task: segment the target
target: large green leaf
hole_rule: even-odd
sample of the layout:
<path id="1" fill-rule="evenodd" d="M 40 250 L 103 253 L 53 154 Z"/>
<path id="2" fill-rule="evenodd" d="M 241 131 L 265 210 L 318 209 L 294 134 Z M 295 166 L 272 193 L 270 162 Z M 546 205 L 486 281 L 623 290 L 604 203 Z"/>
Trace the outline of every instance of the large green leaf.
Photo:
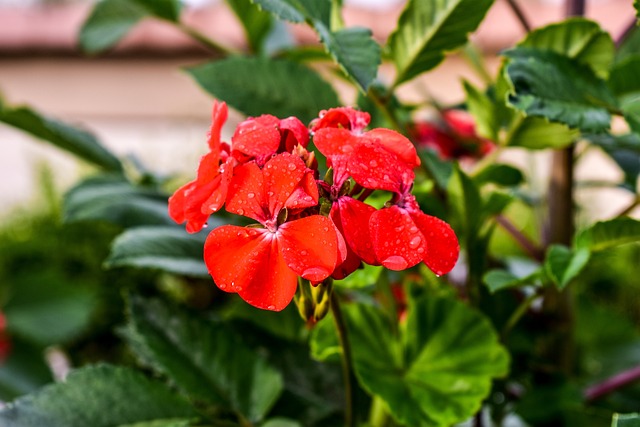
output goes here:
<path id="1" fill-rule="evenodd" d="M 506 375 L 509 363 L 508 353 L 498 342 L 498 338 L 489 321 L 480 313 L 455 300 L 426 295 L 410 301 L 408 324 L 399 338 L 394 336 L 390 325 L 380 310 L 372 306 L 354 305 L 347 308 L 346 314 L 352 346 L 355 371 L 360 382 L 367 391 L 382 399 L 395 419 L 407 426 L 448 426 L 464 420 L 474 414 L 490 391 L 493 378 Z"/>
<path id="2" fill-rule="evenodd" d="M 601 134 L 593 135 L 587 135 L 586 138 L 603 149 L 619 166 L 624 173 L 625 177 L 623 185 L 635 194 L 637 187 L 637 180 L 640 173 L 640 135 L 631 132 L 630 134 L 620 135 Z"/>
<path id="3" fill-rule="evenodd" d="M 631 218 L 623 217 L 607 221 L 597 222 L 592 226 L 584 230 L 577 235 L 575 245 L 576 249 L 587 249 L 593 252 L 597 252 L 621 245 L 631 243 L 640 242 L 640 221 Z"/>
<path id="4" fill-rule="evenodd" d="M 142 359 L 158 372 L 166 375 L 193 399 L 219 405 L 225 409 L 231 409 L 252 422 L 261 420 L 277 400 L 283 388 L 283 381 L 280 373 L 270 366 L 262 355 L 252 351 L 243 344 L 236 333 L 221 323 L 214 323 L 194 314 L 183 311 L 157 300 L 146 300 L 132 296 L 129 307 L 129 339 L 134 341 L 133 349 L 138 351 Z"/>
<path id="5" fill-rule="evenodd" d="M 581 18 L 572 18 L 562 22 L 549 25 L 532 31 L 518 46 L 551 51 L 574 59 L 581 63 L 589 66 L 598 75 L 603 78 L 607 76 L 614 57 L 615 47 L 611 36 L 595 22 Z"/>
<path id="6" fill-rule="evenodd" d="M 37 138 L 44 140 L 83 159 L 109 171 L 122 171 L 121 162 L 99 142 L 91 133 L 71 126 L 65 123 L 46 117 L 27 107 L 10 107 L 0 103 L 0 121 L 30 134 Z"/>
<path id="7" fill-rule="evenodd" d="M 307 22 L 315 29 L 325 47 L 335 61 L 345 72 L 350 77 L 355 81 L 363 92 L 367 91 L 377 74 L 377 68 L 381 61 L 381 51 L 377 43 L 372 39 L 370 30 L 357 27 L 332 31 L 331 21 L 332 5 L 330 0 L 252 0 L 262 8 L 280 18 L 295 23 Z"/>
<path id="8" fill-rule="evenodd" d="M 550 148 L 556 149 L 565 147 L 572 143 L 580 136 L 580 132 L 576 129 L 571 129 L 566 125 L 561 123 L 551 122 L 543 117 L 526 116 L 516 119 L 506 135 L 506 145 L 526 148 L 534 150 L 540 150 Z"/>
<path id="9" fill-rule="evenodd" d="M 526 48 L 515 48 L 504 53 L 509 59 L 506 69 L 514 90 L 509 100 L 511 104 L 528 115 L 544 117 L 551 121 L 563 123 L 573 128 L 578 128 L 587 132 L 600 132 L 609 128 L 611 118 L 610 111 L 617 111 L 617 102 L 602 79 L 598 78 L 589 67 L 569 58 L 550 51 L 542 51 Z"/>
<path id="10" fill-rule="evenodd" d="M 256 5 L 249 0 L 226 0 L 226 2 L 231 8 L 240 21 L 244 29 L 249 46 L 253 52 L 262 52 L 265 41 L 274 24 L 272 16 L 264 11 L 260 10 Z"/>
<path id="11" fill-rule="evenodd" d="M 548 249 L 544 264 L 547 274 L 559 289 L 563 289 L 573 279 L 578 275 L 587 264 L 590 257 L 590 251 L 585 248 L 579 249 L 575 252 L 565 246 L 559 245 L 551 245 Z"/>
<path id="12" fill-rule="evenodd" d="M 398 26 L 388 39 L 388 48 L 397 70 L 394 86 L 402 83 L 420 74 L 433 68 L 442 61 L 446 52 L 462 47 L 466 43 L 468 34 L 476 29 L 492 4 L 494 0 L 439 0 L 435 1 L 409 0 L 398 22 Z"/>
<path id="13" fill-rule="evenodd" d="M 640 413 L 622 414 L 617 413 L 613 415 L 611 427 L 640 427 Z"/>
<path id="14" fill-rule="evenodd" d="M 615 64 L 611 71 L 608 82 L 609 87 L 617 98 L 621 109 L 631 128 L 638 133 L 640 132 L 640 55 L 633 55 Z"/>
<path id="15" fill-rule="evenodd" d="M 126 227 L 145 225 L 171 225 L 176 223 L 168 216 L 167 195 L 150 188 L 135 186 L 120 175 L 103 175 L 88 179 L 73 188 L 65 195 L 64 204 L 64 217 L 67 222 L 94 220 L 100 220 Z"/>
<path id="16" fill-rule="evenodd" d="M 141 374 L 129 368 L 101 365 L 81 369 L 71 373 L 64 382 L 50 385 L 33 394 L 19 399 L 0 410 L 0 424 L 4 427 L 119 427 L 152 420 L 189 419 L 197 417 L 197 413 L 188 403 L 162 384 L 151 381 Z"/>
<path id="17" fill-rule="evenodd" d="M 180 2 L 176 0 L 101 0 L 94 8 L 84 23 L 79 34 L 79 42 L 81 47 L 85 52 L 93 54 L 98 53 L 110 48 L 123 38 L 141 19 L 147 16 L 152 16 L 172 22 L 178 22 L 180 13 Z"/>
<path id="18" fill-rule="evenodd" d="M 190 234 L 183 230 L 175 227 L 150 226 L 144 227 L 131 228 L 120 235 L 114 240 L 110 256 L 106 261 L 106 265 L 110 267 L 128 266 L 142 268 L 151 268 L 176 274 L 195 277 L 209 277 L 203 258 L 203 247 L 206 233 Z"/>
<path id="19" fill-rule="evenodd" d="M 321 110 L 339 105 L 339 100 L 333 88 L 314 71 L 300 64 L 283 60 L 271 60 L 263 58 L 233 57 L 186 69 L 205 90 L 247 115 L 256 116 L 267 113 L 281 117 L 296 116 L 305 123 L 316 117 Z"/>

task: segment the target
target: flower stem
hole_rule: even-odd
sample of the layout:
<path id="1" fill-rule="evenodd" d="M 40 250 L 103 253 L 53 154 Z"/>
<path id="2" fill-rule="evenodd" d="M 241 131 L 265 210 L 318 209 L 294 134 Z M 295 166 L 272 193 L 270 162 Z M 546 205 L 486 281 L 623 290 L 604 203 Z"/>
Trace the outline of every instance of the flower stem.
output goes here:
<path id="1" fill-rule="evenodd" d="M 336 292 L 332 292 L 331 299 L 331 309 L 338 334 L 339 341 L 342 351 L 342 364 L 345 398 L 345 427 L 355 427 L 353 406 L 354 406 L 351 365 L 352 362 L 351 349 L 348 339 L 346 325 L 339 304 L 339 300 Z"/>
<path id="2" fill-rule="evenodd" d="M 528 33 L 532 30 L 532 27 L 521 8 L 516 2 L 516 0 L 507 0 L 507 2 L 511 8 L 524 30 Z"/>
<path id="3" fill-rule="evenodd" d="M 507 321 L 501 332 L 502 341 L 505 341 L 508 336 L 510 332 L 513 328 L 518 322 L 526 313 L 535 299 L 539 297 L 539 293 L 535 292 L 520 303 L 520 304 L 512 314 Z"/>
<path id="4" fill-rule="evenodd" d="M 636 196 L 629 205 L 619 212 L 616 216 L 617 217 L 621 217 L 626 216 L 631 213 L 634 209 L 640 205 L 640 195 L 636 195 Z"/>
<path id="5" fill-rule="evenodd" d="M 584 392 L 584 399 L 588 402 L 592 402 L 601 398 L 627 385 L 640 380 L 640 366 L 635 366 L 606 379 L 600 383 L 598 383 L 587 388 Z"/>
<path id="6" fill-rule="evenodd" d="M 175 26 L 182 32 L 198 42 L 209 50 L 215 54 L 223 57 L 238 53 L 232 49 L 222 45 L 216 42 L 194 28 L 183 23 L 179 23 Z"/>
<path id="7" fill-rule="evenodd" d="M 396 115 L 389 107 L 388 100 L 384 99 L 380 94 L 375 88 L 371 87 L 368 92 L 369 97 L 383 114 L 393 127 L 397 131 L 405 135 L 409 134 L 408 133 L 407 128 L 401 124 Z"/>
<path id="8" fill-rule="evenodd" d="M 533 258 L 538 261 L 542 261 L 544 258 L 544 251 L 513 225 L 507 218 L 502 215 L 497 215 L 495 218 L 497 223 L 514 238 L 515 241 Z"/>

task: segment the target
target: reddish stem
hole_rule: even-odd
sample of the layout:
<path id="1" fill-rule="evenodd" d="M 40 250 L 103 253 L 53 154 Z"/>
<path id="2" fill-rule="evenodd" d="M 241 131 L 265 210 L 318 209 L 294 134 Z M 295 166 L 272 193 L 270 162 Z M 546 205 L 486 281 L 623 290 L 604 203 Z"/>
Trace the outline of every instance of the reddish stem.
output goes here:
<path id="1" fill-rule="evenodd" d="M 623 387 L 639 380 L 640 380 L 640 366 L 636 366 L 625 371 L 619 373 L 597 384 L 588 387 L 584 392 L 584 397 L 587 402 L 592 402 L 601 398 Z"/>

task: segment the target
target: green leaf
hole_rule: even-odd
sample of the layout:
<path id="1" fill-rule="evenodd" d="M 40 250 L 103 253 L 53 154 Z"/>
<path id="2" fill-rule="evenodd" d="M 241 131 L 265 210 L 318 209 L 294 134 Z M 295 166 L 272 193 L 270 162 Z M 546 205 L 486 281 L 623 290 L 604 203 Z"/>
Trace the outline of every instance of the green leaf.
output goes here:
<path id="1" fill-rule="evenodd" d="M 158 372 L 166 375 L 181 389 L 194 399 L 219 405 L 237 412 L 252 422 L 257 422 L 265 416 L 278 398 L 283 388 L 283 380 L 279 372 L 270 366 L 262 355 L 249 349 L 240 341 L 239 336 L 222 323 L 214 323 L 196 315 L 178 309 L 158 300 L 147 300 L 137 297 L 131 297 L 129 307 L 129 338 L 135 341 L 133 348 L 141 352 L 142 359 Z"/>
<path id="2" fill-rule="evenodd" d="M 110 152 L 90 133 L 67 124 L 44 116 L 33 110 L 26 107 L 9 107 L 3 104 L 0 108 L 0 121 L 30 134 L 35 137 L 51 143 L 56 146 L 108 171 L 120 172 L 122 168 L 120 161 Z"/>
<path id="3" fill-rule="evenodd" d="M 575 245 L 576 249 L 586 249 L 595 252 L 606 250 L 621 245 L 638 242 L 640 241 L 640 221 L 631 218 L 624 217 L 596 223 L 592 226 L 584 230 L 577 235 Z"/>
<path id="4" fill-rule="evenodd" d="M 242 25 L 248 41 L 249 46 L 253 52 L 262 52 L 266 40 L 273 26 L 274 22 L 272 16 L 264 11 L 260 10 L 256 5 L 248 0 L 225 0 L 238 18 Z"/>
<path id="5" fill-rule="evenodd" d="M 600 134 L 594 135 L 586 135 L 586 138 L 603 149 L 618 165 L 624 173 L 625 177 L 623 185 L 635 194 L 637 189 L 637 180 L 640 173 L 640 136 L 634 133 L 621 135 Z"/>
<path id="6" fill-rule="evenodd" d="M 397 70 L 394 87 L 409 80 L 421 73 L 432 69 L 442 61 L 446 52 L 462 47 L 466 43 L 468 34 L 476 29 L 492 4 L 494 0 L 447 0 L 435 1 L 409 0 L 399 19 L 397 28 L 389 37 L 387 45 Z"/>
<path id="7" fill-rule="evenodd" d="M 640 132 L 640 55 L 633 55 L 615 64 L 611 71 L 609 79 L 607 83 L 611 91 L 617 98 L 621 109 L 631 128 L 636 132 Z"/>
<path id="8" fill-rule="evenodd" d="M 587 249 L 580 249 L 575 252 L 565 246 L 559 245 L 551 245 L 548 249 L 544 265 L 547 273 L 554 283 L 560 290 L 564 289 L 569 282 L 579 274 L 586 265 L 590 257 L 590 251 Z"/>
<path id="9" fill-rule="evenodd" d="M 64 204 L 64 218 L 66 222 L 94 220 L 100 220 L 126 227 L 145 225 L 175 225 L 174 221 L 168 216 L 167 195 L 150 188 L 135 186 L 129 182 L 121 175 L 102 175 L 85 180 L 73 188 L 65 195 Z"/>
<path id="10" fill-rule="evenodd" d="M 640 427 L 640 414 L 636 413 L 624 414 L 620 414 L 616 413 L 613 415 L 611 427 Z M 637 1 L 635 4 L 637 8 Z"/>
<path id="11" fill-rule="evenodd" d="M 203 247 L 206 233 L 190 234 L 183 230 L 175 227 L 150 226 L 130 229 L 119 235 L 113 242 L 111 253 L 105 264 L 109 267 L 117 267 L 126 266 L 142 268 L 152 268 L 180 275 L 205 278 L 209 276 L 203 259 Z"/>
<path id="12" fill-rule="evenodd" d="M 473 178 L 477 185 L 482 185 L 488 183 L 493 183 L 498 185 L 510 187 L 520 185 L 524 180 L 524 176 L 520 170 L 512 166 L 505 164 L 493 164 L 483 169 L 476 175 Z"/>
<path id="13" fill-rule="evenodd" d="M 533 117 L 529 116 L 516 119 L 506 138 L 506 145 L 526 148 L 534 150 L 540 150 L 550 148 L 556 149 L 565 147 L 572 143 L 580 136 L 580 132 L 576 129 L 571 129 L 564 124 L 551 122 L 543 117 Z"/>
<path id="14" fill-rule="evenodd" d="M 490 391 L 493 378 L 506 375 L 509 362 L 509 355 L 498 342 L 498 338 L 489 321 L 480 313 L 455 300 L 426 295 L 410 301 L 408 324 L 399 338 L 393 335 L 391 326 L 381 311 L 373 307 L 360 304 L 347 307 L 345 311 L 352 346 L 355 372 L 362 386 L 370 393 L 382 399 L 393 417 L 402 424 L 413 426 L 432 426 L 451 425 L 464 420 L 474 414 Z"/>
<path id="15" fill-rule="evenodd" d="M 11 335 L 17 335 L 31 342 L 42 346 L 65 343 L 76 338 L 86 331 L 97 305 L 97 297 L 96 290 L 82 283 L 76 282 L 69 282 L 57 276 L 35 268 L 31 274 L 15 279 L 15 286 L 12 286 L 10 297 L 3 310 L 7 318 L 8 329 Z"/>
<path id="16" fill-rule="evenodd" d="M 333 317 L 330 313 L 323 321 L 318 323 L 312 330 L 309 338 L 310 352 L 312 358 L 320 362 L 329 362 L 340 363 L 342 352 Z"/>
<path id="17" fill-rule="evenodd" d="M 495 102 L 487 95 L 479 90 L 468 82 L 463 80 L 464 89 L 466 94 L 466 104 L 470 112 L 474 118 L 478 135 L 490 139 L 497 142 L 501 124 L 496 109 Z"/>
<path id="18" fill-rule="evenodd" d="M 418 148 L 417 152 L 420 158 L 423 168 L 425 168 L 438 186 L 442 189 L 446 189 L 450 179 L 454 171 L 452 162 L 442 160 L 434 150 L 427 148 Z"/>
<path id="19" fill-rule="evenodd" d="M 263 114 L 271 114 L 280 117 L 296 116 L 305 123 L 318 116 L 319 111 L 341 104 L 333 88 L 314 71 L 300 64 L 283 60 L 273 60 L 262 58 L 232 57 L 222 60 L 208 63 L 187 69 L 187 71 L 206 91 L 247 115 L 256 116 Z"/>
<path id="20" fill-rule="evenodd" d="M 481 217 L 479 214 L 483 209 L 483 204 L 479 189 L 475 182 L 457 166 L 454 166 L 454 172 L 448 184 L 448 200 L 451 207 L 452 216 L 451 220 L 453 228 L 467 239 L 474 240 L 478 235 L 480 227 Z"/>
<path id="21" fill-rule="evenodd" d="M 150 380 L 141 374 L 129 368 L 101 365 L 81 369 L 71 372 L 64 382 L 50 385 L 33 394 L 19 399 L 0 410 L 0 424 L 4 427 L 110 427 L 123 426 L 152 420 L 189 419 L 197 416 L 196 412 L 188 403 L 162 384 Z"/>
<path id="22" fill-rule="evenodd" d="M 545 117 L 551 121 L 563 123 L 573 128 L 578 128 L 587 132 L 600 132 L 609 128 L 611 118 L 610 111 L 617 109 L 616 101 L 603 80 L 597 77 L 590 68 L 567 57 L 548 51 L 542 51 L 525 48 L 515 48 L 503 54 L 509 58 L 506 70 L 515 90 L 508 101 L 515 107 L 530 116 Z"/>
<path id="23" fill-rule="evenodd" d="M 193 425 L 191 419 L 168 419 L 164 420 L 156 420 L 147 422 L 143 422 L 132 424 L 128 424 L 121 427 L 188 427 Z"/>
<path id="24" fill-rule="evenodd" d="M 99 53 L 110 48 L 118 42 L 142 19 L 147 16 L 152 16 L 172 22 L 179 22 L 180 4 L 178 0 L 103 0 L 96 4 L 89 16 L 83 24 L 79 34 L 79 42 L 82 49 L 86 52 L 92 54 Z"/>
<path id="25" fill-rule="evenodd" d="M 536 29 L 529 34 L 518 46 L 523 47 L 551 51 L 574 59 L 578 62 L 589 66 L 598 76 L 606 78 L 613 60 L 615 52 L 615 46 L 610 35 L 595 22 L 582 18 L 577 17 Z"/>
<path id="26" fill-rule="evenodd" d="M 618 47 L 615 58 L 615 62 L 620 62 L 628 57 L 637 55 L 640 50 L 640 29 L 636 24 L 627 35 L 622 42 L 622 44 Z"/>
<path id="27" fill-rule="evenodd" d="M 262 427 L 302 427 L 302 425 L 296 421 L 284 418 L 283 418 L 277 417 L 279 418 L 274 418 L 267 421 L 260 426 Z"/>
<path id="28" fill-rule="evenodd" d="M 309 19 L 316 19 L 328 27 L 330 26 L 331 5 L 329 1 L 323 0 L 251 0 L 255 3 L 259 5 L 262 9 L 270 12 L 281 19 L 296 23 L 302 23 Z"/>
<path id="29" fill-rule="evenodd" d="M 520 287 L 520 286 L 533 284 L 539 273 L 538 271 L 533 272 L 533 273 L 523 277 L 518 277 L 509 271 L 500 269 L 494 269 L 487 272 L 483 277 L 483 281 L 492 294 L 498 291 L 515 287 Z"/>

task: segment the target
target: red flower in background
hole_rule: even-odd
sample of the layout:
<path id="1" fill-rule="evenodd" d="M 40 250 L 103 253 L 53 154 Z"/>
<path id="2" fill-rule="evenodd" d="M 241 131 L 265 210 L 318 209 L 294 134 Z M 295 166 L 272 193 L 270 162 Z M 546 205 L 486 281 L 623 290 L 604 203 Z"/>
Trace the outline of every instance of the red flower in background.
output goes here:
<path id="1" fill-rule="evenodd" d="M 412 131 L 413 138 L 418 146 L 425 146 L 436 150 L 442 159 L 477 159 L 483 157 L 495 148 L 495 144 L 491 141 L 477 135 L 473 118 L 469 113 L 463 110 L 447 110 L 442 113 L 442 122 L 438 124 L 426 122 L 416 122 Z"/>
<path id="2" fill-rule="evenodd" d="M 0 363 L 2 363 L 8 358 L 11 348 L 11 342 L 8 335 L 7 330 L 7 325 L 6 318 L 2 312 L 0 312 Z"/>

